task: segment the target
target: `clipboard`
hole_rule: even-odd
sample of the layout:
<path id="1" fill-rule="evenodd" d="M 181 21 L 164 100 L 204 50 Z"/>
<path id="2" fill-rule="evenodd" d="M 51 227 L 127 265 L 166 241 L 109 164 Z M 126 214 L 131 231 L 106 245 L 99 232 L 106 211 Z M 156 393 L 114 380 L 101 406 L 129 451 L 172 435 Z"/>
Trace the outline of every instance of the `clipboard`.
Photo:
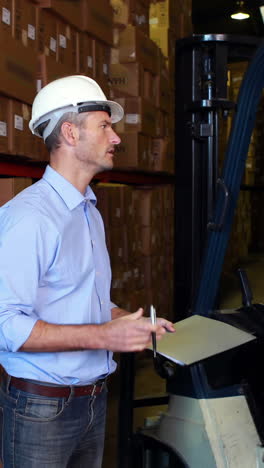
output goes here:
<path id="1" fill-rule="evenodd" d="M 256 339 L 255 336 L 223 322 L 203 316 L 197 315 L 193 315 L 174 324 L 175 333 L 166 333 L 161 340 L 157 342 L 157 352 L 172 361 L 181 365 L 190 365 L 214 355 L 245 344 Z"/>

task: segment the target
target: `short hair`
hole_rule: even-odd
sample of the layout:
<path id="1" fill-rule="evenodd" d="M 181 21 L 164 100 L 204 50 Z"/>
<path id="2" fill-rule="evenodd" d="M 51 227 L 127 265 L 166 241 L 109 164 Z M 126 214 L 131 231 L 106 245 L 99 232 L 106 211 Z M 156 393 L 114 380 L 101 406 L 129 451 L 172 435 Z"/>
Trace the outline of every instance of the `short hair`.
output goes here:
<path id="1" fill-rule="evenodd" d="M 50 135 L 45 139 L 45 144 L 49 152 L 59 148 L 61 144 L 61 127 L 64 122 L 69 122 L 74 124 L 78 127 L 82 127 L 83 122 L 86 117 L 86 112 L 84 115 L 83 113 L 79 114 L 75 112 L 67 112 L 59 119 L 56 125 Z M 38 133 L 42 136 L 45 129 L 50 121 L 47 121 L 40 124 L 36 129 Z"/>

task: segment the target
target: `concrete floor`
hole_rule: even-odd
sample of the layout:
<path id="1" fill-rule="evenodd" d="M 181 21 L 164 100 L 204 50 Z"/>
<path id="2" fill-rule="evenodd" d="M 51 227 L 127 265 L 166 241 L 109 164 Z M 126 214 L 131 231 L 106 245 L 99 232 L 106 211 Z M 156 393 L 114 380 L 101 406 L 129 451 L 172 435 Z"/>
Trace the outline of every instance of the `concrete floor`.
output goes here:
<path id="1" fill-rule="evenodd" d="M 109 385 L 109 401 L 104 459 L 103 468 L 117 468 L 117 426 L 118 410 L 119 388 L 119 372 L 112 376 Z M 152 359 L 143 353 L 136 361 L 135 397 L 152 396 L 158 396 L 165 393 L 165 381 L 156 374 L 153 368 Z M 264 254 L 259 254 L 252 255 L 245 261 L 240 263 L 239 267 L 245 269 L 250 283 L 253 295 L 253 303 L 264 303 Z M 219 304 L 221 309 L 239 308 L 242 304 L 242 296 L 239 281 L 235 273 L 228 275 L 222 276 L 220 283 Z M 166 409 L 166 407 L 154 407 L 141 408 L 134 410 L 134 430 L 143 426 L 145 418 L 155 416 Z"/>

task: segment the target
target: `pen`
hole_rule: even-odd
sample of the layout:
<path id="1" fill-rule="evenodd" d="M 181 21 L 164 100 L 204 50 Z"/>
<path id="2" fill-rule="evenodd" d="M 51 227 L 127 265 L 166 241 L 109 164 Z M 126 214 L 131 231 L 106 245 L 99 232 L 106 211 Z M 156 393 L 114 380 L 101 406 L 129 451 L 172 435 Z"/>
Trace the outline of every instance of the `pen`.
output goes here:
<path id="1" fill-rule="evenodd" d="M 156 325 L 156 311 L 152 304 L 150 307 L 150 313 L 151 323 L 154 325 Z M 152 332 L 152 339 L 153 353 L 153 357 L 156 358 L 156 332 Z"/>

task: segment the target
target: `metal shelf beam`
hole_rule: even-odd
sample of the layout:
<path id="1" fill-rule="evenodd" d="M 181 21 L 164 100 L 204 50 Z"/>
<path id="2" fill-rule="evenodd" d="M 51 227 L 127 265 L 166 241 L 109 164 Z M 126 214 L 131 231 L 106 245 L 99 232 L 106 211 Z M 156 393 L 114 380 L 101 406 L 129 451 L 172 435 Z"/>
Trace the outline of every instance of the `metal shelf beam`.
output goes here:
<path id="1" fill-rule="evenodd" d="M 100 173 L 94 177 L 94 181 L 107 183 L 112 182 L 127 184 L 143 185 L 168 184 L 174 184 L 174 175 L 163 172 L 152 172 L 135 170 L 116 169 Z M 4 161 L 0 161 L 0 176 L 21 177 L 41 178 L 45 169 L 46 165 L 45 163 L 33 164 L 35 163 L 20 163 Z"/>

